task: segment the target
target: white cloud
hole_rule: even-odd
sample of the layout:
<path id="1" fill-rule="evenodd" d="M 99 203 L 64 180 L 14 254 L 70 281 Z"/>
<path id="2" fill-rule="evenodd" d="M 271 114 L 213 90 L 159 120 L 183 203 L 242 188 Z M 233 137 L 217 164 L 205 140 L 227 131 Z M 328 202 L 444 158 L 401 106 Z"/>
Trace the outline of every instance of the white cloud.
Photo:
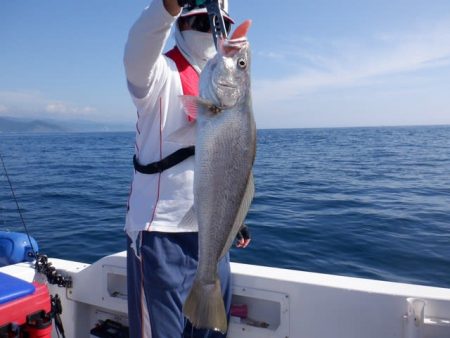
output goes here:
<path id="1" fill-rule="evenodd" d="M 263 58 L 267 59 L 284 60 L 285 58 L 285 54 L 277 52 L 269 51 L 259 51 L 258 54 L 260 56 Z"/>
<path id="2" fill-rule="evenodd" d="M 43 98 L 41 93 L 37 91 L 27 90 L 16 91 L 10 90 L 3 90 L 5 91 L 0 91 L 0 98 L 3 102 L 7 102 L 16 103 L 22 102 L 26 104 L 40 102 L 42 102 Z"/>
<path id="3" fill-rule="evenodd" d="M 430 91 L 429 84 L 437 79 L 418 71 L 438 69 L 449 72 L 450 58 L 450 20 L 426 26 L 413 32 L 379 34 L 365 41 L 354 39 L 327 41 L 312 41 L 303 39 L 297 46 L 288 46 L 285 53 L 280 52 L 280 61 L 289 63 L 290 74 L 276 78 L 258 79 L 253 84 L 254 103 L 256 116 L 259 127 L 283 127 L 337 125 L 373 125 L 387 123 L 400 124 L 433 122 L 438 123 L 448 123 L 450 119 L 449 100 L 440 87 Z M 267 62 L 272 62 L 271 67 L 278 61 L 268 57 Z M 436 102 L 436 106 L 430 105 L 432 101 Z M 277 116 L 276 122 L 273 115 Z"/>
<path id="4" fill-rule="evenodd" d="M 76 116 L 84 115 L 88 115 L 96 111 L 96 109 L 92 107 L 88 106 L 80 107 L 75 106 L 68 103 L 59 101 L 54 101 L 56 102 L 51 102 L 46 105 L 45 110 L 46 112 L 54 114 L 67 115 L 78 115 Z"/>
<path id="5" fill-rule="evenodd" d="M 255 99 L 260 100 L 273 100 L 274 96 L 280 100 L 286 100 L 305 92 L 314 91 L 329 87 L 346 87 L 372 81 L 379 81 L 379 77 L 402 73 L 413 72 L 427 68 L 448 66 L 450 62 L 450 19 L 448 22 L 440 23 L 426 30 L 413 33 L 381 34 L 369 40 L 357 42 L 343 41 L 333 41 L 323 42 L 323 48 L 317 48 L 317 41 L 312 43 L 313 47 L 300 52 L 299 47 L 289 46 L 287 54 L 291 54 L 283 57 L 281 52 L 276 55 L 278 59 L 289 60 L 292 70 L 290 75 L 278 79 L 262 80 L 256 82 L 254 87 Z M 273 61 L 274 57 L 268 54 L 264 56 Z M 307 39 L 305 44 L 311 44 Z M 292 63 L 297 59 L 297 64 Z"/>
<path id="6" fill-rule="evenodd" d="M 5 104 L 0 105 L 0 113 L 10 113 L 17 117 L 44 117 L 48 118 L 69 117 L 73 118 L 82 117 L 86 117 L 97 112 L 96 108 L 86 105 L 79 105 L 59 100 L 53 100 L 48 98 L 42 93 L 38 91 L 26 90 L 20 91 L 0 91 L 0 101 L 4 102 Z"/>

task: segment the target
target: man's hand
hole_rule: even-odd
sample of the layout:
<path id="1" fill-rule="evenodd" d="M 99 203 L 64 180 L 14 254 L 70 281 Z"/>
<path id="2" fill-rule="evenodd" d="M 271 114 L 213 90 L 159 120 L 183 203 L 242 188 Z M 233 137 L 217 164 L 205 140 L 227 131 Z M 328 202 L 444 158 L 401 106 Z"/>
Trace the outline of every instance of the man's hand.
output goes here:
<path id="1" fill-rule="evenodd" d="M 169 14 L 173 16 L 177 16 L 181 11 L 181 7 L 184 7 L 178 3 L 182 0 L 163 0 L 163 3 L 165 8 L 168 12 Z"/>
<path id="2" fill-rule="evenodd" d="M 243 224 L 240 229 L 236 237 L 236 247 L 241 248 L 246 248 L 249 244 L 251 240 L 251 237 L 249 229 L 245 224 Z"/>

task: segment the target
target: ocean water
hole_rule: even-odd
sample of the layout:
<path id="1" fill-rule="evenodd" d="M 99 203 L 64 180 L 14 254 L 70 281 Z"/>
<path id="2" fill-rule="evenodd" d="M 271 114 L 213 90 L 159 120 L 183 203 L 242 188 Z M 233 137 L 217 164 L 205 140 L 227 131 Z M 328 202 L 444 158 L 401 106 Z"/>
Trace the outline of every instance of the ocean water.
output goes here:
<path id="1" fill-rule="evenodd" d="M 446 287 L 450 287 L 450 126 L 412 127 L 258 130 L 257 156 L 254 168 L 256 195 L 246 221 L 251 230 L 253 241 L 246 250 L 231 249 L 232 261 L 308 271 Z M 91 263 L 103 256 L 125 249 L 123 227 L 126 204 L 132 175 L 133 133 L 57 133 L 53 134 L 0 134 L 0 149 L 30 234 L 39 242 L 41 252 L 50 256 Z M 22 225 L 4 173 L 0 170 L 0 230 L 23 231 Z"/>

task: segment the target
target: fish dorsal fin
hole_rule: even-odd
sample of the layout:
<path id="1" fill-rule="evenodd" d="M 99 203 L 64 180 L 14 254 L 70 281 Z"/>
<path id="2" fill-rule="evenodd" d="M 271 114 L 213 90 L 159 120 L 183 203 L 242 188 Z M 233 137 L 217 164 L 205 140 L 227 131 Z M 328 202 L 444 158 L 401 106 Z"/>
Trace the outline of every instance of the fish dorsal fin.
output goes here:
<path id="1" fill-rule="evenodd" d="M 197 218 L 195 212 L 194 206 L 192 206 L 186 213 L 183 217 L 183 218 L 178 225 L 181 228 L 185 228 L 194 229 L 197 225 Z"/>
<path id="2" fill-rule="evenodd" d="M 246 189 L 242 200 L 231 231 L 227 241 L 221 253 L 220 258 L 221 258 L 227 253 L 234 241 L 236 237 L 239 230 L 243 224 L 251 204 L 254 196 L 255 190 L 253 177 L 253 173 L 251 171 L 247 183 Z"/>

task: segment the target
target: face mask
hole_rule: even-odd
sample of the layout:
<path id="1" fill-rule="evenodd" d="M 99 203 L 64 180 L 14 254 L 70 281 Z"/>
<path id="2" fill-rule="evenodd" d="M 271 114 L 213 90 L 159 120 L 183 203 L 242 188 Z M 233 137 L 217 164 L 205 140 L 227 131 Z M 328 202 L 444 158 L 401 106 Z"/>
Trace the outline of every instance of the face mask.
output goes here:
<path id="1" fill-rule="evenodd" d="M 216 50 L 213 38 L 211 33 L 205 33 L 193 30 L 186 30 L 181 32 L 184 41 L 181 43 L 181 47 L 179 42 L 178 44 L 181 50 L 187 57 L 190 62 L 194 67 L 197 66 L 201 71 L 208 60 L 212 58 L 216 54 Z"/>

